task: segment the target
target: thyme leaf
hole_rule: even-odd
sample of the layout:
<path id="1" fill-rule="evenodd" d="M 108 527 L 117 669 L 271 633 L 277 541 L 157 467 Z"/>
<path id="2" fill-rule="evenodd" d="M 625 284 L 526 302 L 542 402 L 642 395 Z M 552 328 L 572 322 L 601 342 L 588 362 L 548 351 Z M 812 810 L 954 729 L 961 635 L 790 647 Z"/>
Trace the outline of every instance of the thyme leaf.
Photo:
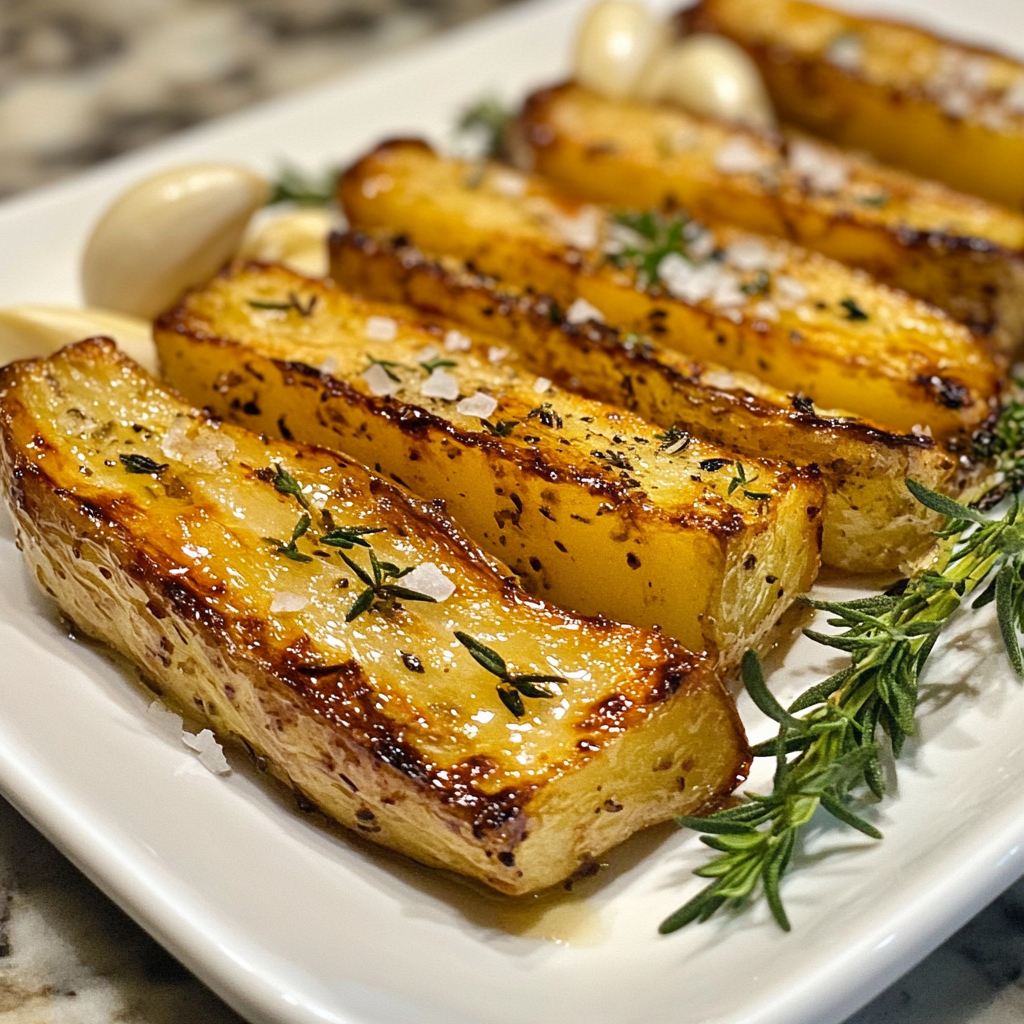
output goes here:
<path id="1" fill-rule="evenodd" d="M 429 375 L 436 369 L 454 367 L 458 365 L 456 361 L 441 357 L 437 357 L 426 361 L 419 363 L 420 367 Z"/>
<path id="2" fill-rule="evenodd" d="M 253 308 L 264 310 L 273 310 L 289 312 L 294 311 L 304 318 L 311 316 L 318 302 L 319 297 L 312 294 L 304 304 L 295 291 L 289 291 L 287 301 L 256 299 L 248 299 L 246 304 Z"/>
<path id="3" fill-rule="evenodd" d="M 298 521 L 287 544 L 278 542 L 278 553 L 296 562 L 307 563 L 312 561 L 312 557 L 298 551 L 297 546 L 297 541 L 306 534 L 311 524 L 311 519 L 309 513 L 303 512 Z"/>
<path id="4" fill-rule="evenodd" d="M 387 612 L 393 610 L 396 600 L 436 603 L 436 598 L 395 584 L 391 582 L 412 572 L 414 567 L 400 568 L 392 563 L 380 561 L 372 548 L 364 544 L 368 549 L 370 568 L 369 572 L 342 551 L 338 552 L 346 564 L 363 584 L 365 588 L 358 596 L 346 616 L 346 622 L 351 622 L 372 608 Z"/>
<path id="5" fill-rule="evenodd" d="M 519 423 L 518 421 L 500 421 L 493 423 L 487 420 L 481 420 L 482 425 L 487 429 L 490 434 L 500 437 L 509 437 Z"/>
<path id="6" fill-rule="evenodd" d="M 309 502 L 296 479 L 287 472 L 279 462 L 274 465 L 276 475 L 273 481 L 275 489 L 280 493 L 293 497 L 304 509 L 309 510 Z"/>
<path id="7" fill-rule="evenodd" d="M 677 425 L 673 425 L 665 431 L 660 433 L 655 433 L 655 438 L 662 442 L 657 449 L 664 454 L 671 455 L 685 450 L 693 439 L 688 432 Z"/>
<path id="8" fill-rule="evenodd" d="M 368 548 L 370 545 L 362 537 L 382 532 L 386 532 L 386 528 L 350 527 L 337 527 L 324 534 L 320 539 L 320 544 L 341 548 L 348 550 L 356 546 Z"/>
<path id="9" fill-rule="evenodd" d="M 493 96 L 484 97 L 462 112 L 456 126 L 457 135 L 474 137 L 480 140 L 482 152 L 485 157 L 496 160 L 506 160 L 509 156 L 509 129 L 513 119 L 513 112 Z"/>
<path id="10" fill-rule="evenodd" d="M 518 719 L 526 713 L 521 697 L 548 699 L 556 695 L 545 683 L 566 684 L 565 678 L 557 675 L 526 673 L 528 674 L 511 674 L 505 661 L 499 653 L 465 632 L 455 631 L 454 635 L 480 666 L 500 680 L 497 686 L 498 695 L 505 707 Z"/>
<path id="11" fill-rule="evenodd" d="M 137 454 L 119 455 L 120 461 L 129 474 L 139 474 L 160 475 L 169 468 L 169 464 L 160 464 L 145 455 Z"/>
<path id="12" fill-rule="evenodd" d="M 841 300 L 839 304 L 845 311 L 843 315 L 845 319 L 852 321 L 867 321 L 870 315 L 859 305 L 853 297 L 848 297 Z"/>
<path id="13" fill-rule="evenodd" d="M 396 383 L 401 383 L 401 378 L 393 371 L 396 369 L 406 369 L 403 364 L 393 361 L 378 359 L 368 355 L 367 356 L 369 363 L 368 369 L 374 365 L 380 366 L 391 380 Z"/>
<path id="14" fill-rule="evenodd" d="M 631 234 L 628 241 L 617 251 L 607 253 L 607 260 L 620 269 L 633 268 L 636 272 L 640 288 L 648 288 L 660 282 L 659 267 L 667 255 L 676 254 L 688 259 L 688 247 L 687 228 L 693 223 L 685 213 L 668 215 L 652 210 L 638 212 L 623 212 L 613 215 L 613 223 L 628 230 Z"/>
<path id="15" fill-rule="evenodd" d="M 292 202 L 298 205 L 311 207 L 328 205 L 334 200 L 337 184 L 338 172 L 333 170 L 317 175 L 308 173 L 290 165 L 285 165 L 280 170 L 277 178 L 273 183 L 267 201 L 267 206 L 283 202 Z"/>

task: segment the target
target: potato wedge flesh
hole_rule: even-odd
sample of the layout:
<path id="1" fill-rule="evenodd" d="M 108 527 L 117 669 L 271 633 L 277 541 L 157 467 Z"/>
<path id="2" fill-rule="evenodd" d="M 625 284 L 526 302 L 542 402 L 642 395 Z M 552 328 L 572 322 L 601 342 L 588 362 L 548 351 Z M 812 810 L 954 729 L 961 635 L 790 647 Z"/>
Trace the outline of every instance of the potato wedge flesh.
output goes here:
<path id="1" fill-rule="evenodd" d="M 442 516 L 334 453 L 259 438 L 234 426 L 212 423 L 158 387 L 104 341 L 77 344 L 48 361 L 14 364 L 0 376 L 0 471 L 30 569 L 80 627 L 130 655 L 164 692 L 205 715 L 223 739 L 237 734 L 328 814 L 369 838 L 517 894 L 554 883 L 635 829 L 723 796 L 746 770 L 747 754 L 735 709 L 706 666 L 663 635 L 577 617 L 528 596 Z M 301 562 L 282 556 L 263 534 L 287 535 L 301 510 L 293 495 L 279 493 L 266 469 L 286 465 L 319 517 L 321 502 L 338 526 L 384 525 L 388 532 L 371 536 L 376 551 L 400 564 L 430 560 L 457 583 L 453 597 L 438 605 L 407 602 L 344 622 L 355 588 L 337 586 L 348 571 L 336 554 Z M 459 628 L 495 646 L 514 671 L 555 671 L 567 677 L 556 700 L 532 700 L 518 728 L 495 694 L 495 681 L 453 636 Z M 595 815 L 593 806 L 615 796 L 625 809 L 619 815 Z M 150 459 L 160 471 L 130 472 L 121 456 Z M 687 762 L 685 788 L 671 771 L 655 771 L 667 756 L 671 767 Z M 424 671 L 410 671 L 402 654 L 415 653 Z M 279 610 L 282 593 L 307 600 Z M 302 553 L 315 549 L 309 534 L 298 542 Z"/>
<path id="2" fill-rule="evenodd" d="M 396 244 L 389 238 L 350 233 L 332 239 L 332 278 L 344 287 L 377 300 L 408 303 L 494 338 L 494 346 L 511 345 L 533 372 L 545 374 L 573 390 L 628 409 L 666 428 L 684 429 L 746 456 L 786 459 L 819 467 L 827 493 L 823 519 L 822 563 L 856 573 L 893 571 L 930 543 L 942 520 L 914 500 L 904 483 L 908 476 L 935 490 L 956 494 L 972 483 L 979 470 L 922 435 L 895 435 L 841 411 L 794 405 L 793 398 L 754 379 L 713 364 L 701 365 L 640 337 L 624 340 L 615 330 L 599 324 L 553 324 L 547 299 L 493 284 L 455 260 L 432 261 L 409 245 Z"/>
<path id="3" fill-rule="evenodd" d="M 823 491 L 812 476 L 765 460 L 747 461 L 742 472 L 758 482 L 739 488 L 734 454 L 696 441 L 686 451 L 665 456 L 655 427 L 627 412 L 581 398 L 539 381 L 510 357 L 492 364 L 487 341 L 466 352 L 446 353 L 459 395 L 490 394 L 498 403 L 487 422 L 459 411 L 457 401 L 424 396 L 427 374 L 420 357 L 439 349 L 443 331 L 427 326 L 414 311 L 356 300 L 322 282 L 307 281 L 278 268 L 243 267 L 222 276 L 158 322 L 156 337 L 166 378 L 192 400 L 254 427 L 340 448 L 424 496 L 444 498 L 448 509 L 478 543 L 506 559 L 531 590 L 579 611 L 662 628 L 692 648 L 714 647 L 730 663 L 765 632 L 785 605 L 808 586 L 815 576 Z M 749 563 L 751 555 L 776 582 L 725 595 L 723 584 L 735 564 Z M 387 360 L 396 377 L 393 398 L 373 394 L 364 375 L 372 357 Z M 309 317 L 253 307 L 249 301 L 272 301 L 290 293 L 318 300 Z M 386 343 L 367 340 L 366 322 L 384 314 L 393 322 L 395 337 Z M 505 436 L 498 432 L 500 422 L 514 425 Z"/>
<path id="4" fill-rule="evenodd" d="M 521 121 L 538 171 L 584 198 L 631 207 L 682 207 L 702 218 L 784 238 L 871 273 L 877 279 L 928 300 L 1009 349 L 1024 341 L 1024 215 L 827 146 L 787 136 L 782 140 L 693 118 L 680 110 L 605 100 L 572 85 L 535 94 L 527 104 Z M 796 165 L 795 152 L 817 154 Z M 842 186 L 833 194 L 830 182 L 838 180 Z M 810 175 L 797 169 L 807 164 Z M 808 183 L 822 181 L 824 189 Z"/>
<path id="5" fill-rule="evenodd" d="M 1024 65 L 1007 57 L 934 35 L 917 27 L 880 19 L 864 18 L 799 0 L 705 0 L 687 14 L 692 30 L 722 33 L 745 48 L 757 62 L 780 118 L 848 147 L 869 151 L 881 160 L 1018 210 L 1024 207 L 1024 113 L 1019 96 L 1024 97 Z"/>
<path id="6" fill-rule="evenodd" d="M 616 267 L 607 257 L 617 230 L 611 213 L 575 200 L 537 178 L 523 179 L 523 187 L 516 195 L 507 195 L 507 169 L 495 167 L 470 179 L 468 165 L 439 157 L 420 144 L 396 143 L 382 146 L 352 167 L 343 178 L 339 193 L 350 222 L 359 229 L 383 228 L 405 236 L 427 253 L 457 255 L 483 273 L 554 298 L 564 313 L 581 296 L 598 309 L 608 324 L 637 333 L 650 333 L 692 358 L 756 376 L 777 389 L 806 396 L 823 407 L 844 409 L 901 433 L 926 427 L 942 439 L 987 420 L 999 387 L 998 369 L 983 344 L 961 325 L 929 307 L 833 261 L 776 240 L 757 238 L 729 228 L 707 229 L 698 237 L 705 251 L 744 251 L 746 271 L 728 272 L 734 293 L 725 304 L 715 293 L 691 299 L 639 288 L 637 271 Z M 386 177 L 391 187 L 375 191 L 362 188 L 366 181 Z"/>

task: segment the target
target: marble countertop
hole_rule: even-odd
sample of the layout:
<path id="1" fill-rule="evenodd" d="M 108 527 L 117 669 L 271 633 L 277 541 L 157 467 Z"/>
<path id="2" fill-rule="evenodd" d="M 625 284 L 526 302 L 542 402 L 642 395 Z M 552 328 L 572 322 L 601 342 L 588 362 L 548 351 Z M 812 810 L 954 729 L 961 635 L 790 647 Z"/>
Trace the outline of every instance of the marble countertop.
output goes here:
<path id="1" fill-rule="evenodd" d="M 0 197 L 58 178 L 191 124 L 310 83 L 497 6 L 495 0 L 77 0 L 0 0 Z M 240 1019 L 119 910 L 5 802 L 0 799 L 0 1024 L 239 1024 Z M 1024 1018 L 1024 884 L 1012 887 L 914 970 L 851 1019 L 850 1024 L 1009 1024 Z"/>

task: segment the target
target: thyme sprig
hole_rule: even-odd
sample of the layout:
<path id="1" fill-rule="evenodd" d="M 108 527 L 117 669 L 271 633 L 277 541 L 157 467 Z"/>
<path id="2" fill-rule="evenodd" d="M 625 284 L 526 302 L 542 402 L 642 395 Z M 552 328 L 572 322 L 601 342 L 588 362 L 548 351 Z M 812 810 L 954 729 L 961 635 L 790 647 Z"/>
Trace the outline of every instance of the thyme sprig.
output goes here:
<path id="1" fill-rule="evenodd" d="M 544 683 L 566 684 L 566 680 L 561 676 L 546 674 L 511 674 L 505 661 L 500 654 L 465 632 L 455 631 L 454 635 L 476 661 L 487 671 L 498 678 L 497 692 L 504 706 L 518 719 L 525 715 L 525 707 L 521 697 L 549 699 L 556 695 Z"/>
<path id="2" fill-rule="evenodd" d="M 311 524 L 311 516 L 305 511 L 300 517 L 292 533 L 290 540 L 286 543 L 274 538 L 267 538 L 277 546 L 277 553 L 297 562 L 307 563 L 312 561 L 312 557 L 300 552 L 297 548 L 297 541 L 307 533 Z"/>
<path id="3" fill-rule="evenodd" d="M 119 459 L 127 472 L 131 474 L 145 474 L 158 476 L 169 468 L 169 463 L 161 464 L 144 455 L 132 453 L 119 455 Z"/>
<path id="4" fill-rule="evenodd" d="M 368 535 L 386 532 L 386 528 L 352 527 L 337 527 L 330 530 L 319 539 L 321 544 L 349 550 L 356 546 L 370 548 L 369 543 L 363 538 Z"/>
<path id="5" fill-rule="evenodd" d="M 310 317 L 315 309 L 319 299 L 318 295 L 310 295 L 305 304 L 295 291 L 289 291 L 287 301 L 256 299 L 248 299 L 246 304 L 255 309 L 289 312 L 294 311 L 304 318 Z"/>
<path id="6" fill-rule="evenodd" d="M 613 215 L 613 223 L 627 229 L 631 233 L 630 240 L 621 246 L 618 251 L 607 252 L 607 260 L 620 269 L 633 268 L 636 272 L 640 288 L 647 288 L 659 283 L 659 267 L 667 255 L 674 254 L 688 257 L 687 227 L 691 222 L 686 214 L 669 215 L 651 210 L 641 212 L 624 212 Z"/>
<path id="7" fill-rule="evenodd" d="M 275 488 L 279 493 L 291 496 L 307 511 L 310 507 L 309 502 L 297 480 L 279 463 L 274 463 L 275 476 L 273 483 Z"/>
<path id="8" fill-rule="evenodd" d="M 371 571 L 367 571 L 341 550 L 340 556 L 365 587 L 352 606 L 346 616 L 346 622 L 353 621 L 372 607 L 376 607 L 383 612 L 392 610 L 396 600 L 436 603 L 436 598 L 389 582 L 398 579 L 412 572 L 414 567 L 400 568 L 392 563 L 380 561 L 373 550 L 367 544 Z"/>
<path id="9" fill-rule="evenodd" d="M 748 477 L 744 465 L 739 461 L 734 462 L 735 472 L 728 486 L 728 495 L 732 495 L 737 489 L 741 489 L 744 496 L 751 500 L 762 501 L 770 499 L 771 493 L 752 491 L 749 486 L 758 480 L 758 476 Z"/>
<path id="10" fill-rule="evenodd" d="M 791 927 L 780 895 L 780 881 L 788 868 L 799 833 L 821 807 L 843 823 L 872 838 L 882 838 L 877 829 L 850 807 L 854 798 L 885 795 L 879 730 L 888 736 L 893 754 L 898 758 L 908 737 L 915 733 L 919 678 L 944 627 L 970 594 L 987 584 L 973 603 L 975 610 L 994 601 L 1005 650 L 1016 674 L 1024 675 L 1020 636 L 1024 628 L 1024 507 L 1017 492 L 1024 480 L 1024 405 L 1010 401 L 986 440 L 1003 477 L 971 508 L 909 479 L 906 485 L 918 501 L 946 518 L 935 563 L 881 595 L 844 602 L 808 601 L 812 607 L 830 613 L 835 633 L 804 630 L 808 638 L 850 656 L 848 664 L 783 708 L 767 688 L 758 656 L 749 650 L 742 660 L 742 680 L 755 705 L 779 726 L 776 737 L 753 748 L 754 756 L 776 758 L 772 792 L 747 794 L 743 802 L 704 818 L 680 817 L 679 825 L 696 830 L 717 855 L 694 873 L 714 881 L 662 922 L 659 931 L 667 934 L 695 921 L 705 921 L 725 904 L 742 902 L 760 888 L 777 923 L 786 931 Z M 1011 506 L 1000 519 L 988 519 L 978 508 L 1007 493 L 1007 480 L 1014 480 Z"/>

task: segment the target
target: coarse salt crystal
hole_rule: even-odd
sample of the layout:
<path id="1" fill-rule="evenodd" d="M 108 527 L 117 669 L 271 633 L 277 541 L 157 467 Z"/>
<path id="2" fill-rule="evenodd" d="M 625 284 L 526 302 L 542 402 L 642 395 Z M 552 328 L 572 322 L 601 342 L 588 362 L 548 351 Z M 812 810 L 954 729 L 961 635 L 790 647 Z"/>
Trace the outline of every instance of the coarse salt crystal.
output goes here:
<path id="1" fill-rule="evenodd" d="M 1003 97 L 1003 103 L 1012 112 L 1018 114 L 1024 114 L 1024 79 L 1020 79 L 1006 91 Z"/>
<path id="2" fill-rule="evenodd" d="M 490 346 L 487 353 L 489 362 L 494 365 L 498 365 L 506 359 L 509 354 L 509 348 L 504 346 Z"/>
<path id="3" fill-rule="evenodd" d="M 800 177 L 813 192 L 824 194 L 834 194 L 842 190 L 848 182 L 849 170 L 842 158 L 837 154 L 828 151 L 822 147 L 806 140 L 798 139 L 790 141 L 788 149 L 788 162 L 793 173 Z"/>
<path id="4" fill-rule="evenodd" d="M 384 397 L 393 395 L 401 389 L 401 383 L 392 379 L 381 365 L 374 363 L 360 375 L 365 382 L 372 394 L 378 397 Z"/>
<path id="5" fill-rule="evenodd" d="M 600 238 L 601 216 L 596 207 L 583 206 L 576 214 L 570 215 L 548 206 L 546 218 L 551 227 L 567 245 L 583 250 L 589 250 L 597 247 Z"/>
<path id="6" fill-rule="evenodd" d="M 229 461 L 236 449 L 235 441 L 212 427 L 198 423 L 185 416 L 177 416 L 161 440 L 161 451 L 168 458 L 179 461 L 192 468 L 215 470 L 223 468 Z M 197 430 L 194 438 L 189 436 L 190 429 Z"/>
<path id="7" fill-rule="evenodd" d="M 716 170 L 726 175 L 753 174 L 768 169 L 773 161 L 772 155 L 760 149 L 749 139 L 743 136 L 735 136 L 728 141 L 716 151 L 713 162 Z"/>
<path id="8" fill-rule="evenodd" d="M 778 321 L 779 317 L 779 312 L 775 304 L 769 301 L 760 301 L 751 308 L 750 312 L 753 317 L 763 320 L 774 321 Z"/>
<path id="9" fill-rule="evenodd" d="M 207 728 L 196 734 L 192 734 L 186 731 L 182 733 L 182 739 L 185 744 L 199 755 L 199 760 L 202 765 L 214 774 L 227 774 L 231 771 L 230 766 L 225 757 L 221 746 L 217 741 L 212 731 Z"/>
<path id="10" fill-rule="evenodd" d="M 433 598 L 438 602 L 446 601 L 456 591 L 456 585 L 433 563 L 428 562 L 419 565 L 401 579 L 401 586 Z"/>
<path id="11" fill-rule="evenodd" d="M 568 323 L 575 325 L 582 324 L 592 320 L 601 323 L 605 322 L 603 313 L 586 300 L 580 297 L 575 300 L 566 311 L 565 318 Z"/>
<path id="12" fill-rule="evenodd" d="M 473 395 L 461 400 L 455 408 L 461 414 L 486 419 L 494 412 L 498 404 L 494 397 L 479 391 Z"/>
<path id="13" fill-rule="evenodd" d="M 726 370 L 707 370 L 701 374 L 701 383 L 708 387 L 724 390 L 730 390 L 738 387 L 739 383 L 735 375 Z"/>
<path id="14" fill-rule="evenodd" d="M 766 269 L 772 269 L 780 264 L 784 258 L 778 253 L 772 253 L 765 243 L 755 238 L 740 238 L 729 245 L 725 251 L 726 255 L 726 260 L 730 265 L 743 272 L 748 272 Z"/>
<path id="15" fill-rule="evenodd" d="M 850 71 L 857 71 L 862 68 L 864 59 L 864 45 L 862 37 L 854 33 L 843 33 L 834 39 L 826 51 L 826 60 L 834 66 Z"/>
<path id="16" fill-rule="evenodd" d="M 322 374 L 329 375 L 334 373 L 338 366 L 338 362 L 336 356 L 330 353 L 321 364 L 319 369 Z"/>
<path id="17" fill-rule="evenodd" d="M 441 368 L 435 368 L 427 379 L 420 387 L 420 392 L 424 397 L 435 398 L 450 401 L 457 399 L 459 394 L 459 388 L 457 378 Z"/>
<path id="18" fill-rule="evenodd" d="M 712 295 L 721 278 L 722 269 L 717 263 L 707 263 L 700 265 L 694 265 L 678 253 L 671 253 L 661 260 L 658 267 L 658 275 L 664 285 L 673 296 L 691 303 L 703 301 Z"/>
<path id="19" fill-rule="evenodd" d="M 805 301 L 810 293 L 803 283 L 787 275 L 780 274 L 773 279 L 774 291 L 778 301 L 790 305 L 795 305 Z"/>
<path id="20" fill-rule="evenodd" d="M 916 436 L 921 437 L 926 437 L 931 438 L 932 436 L 930 425 L 926 425 L 914 424 L 911 429 L 912 433 Z"/>
<path id="21" fill-rule="evenodd" d="M 453 352 L 468 351 L 472 348 L 472 342 L 469 337 L 456 330 L 450 330 L 445 333 L 443 343 L 444 349 L 449 353 Z"/>
<path id="22" fill-rule="evenodd" d="M 365 324 L 365 336 L 371 340 L 381 342 L 391 342 L 397 337 L 397 324 L 393 318 L 378 316 L 369 316 Z"/>
<path id="23" fill-rule="evenodd" d="M 724 270 L 716 284 L 710 300 L 713 307 L 720 309 L 745 305 L 749 297 L 742 291 L 738 278 Z"/>
<path id="24" fill-rule="evenodd" d="M 711 256 L 717 246 L 716 238 L 712 232 L 698 225 L 698 229 L 692 232 L 683 232 L 687 240 L 686 252 L 691 259 L 701 260 Z"/>
<path id="25" fill-rule="evenodd" d="M 307 606 L 309 602 L 309 598 L 303 595 L 289 592 L 277 591 L 274 594 L 270 607 L 270 613 L 288 613 L 300 611 Z"/>
<path id="26" fill-rule="evenodd" d="M 439 356 L 439 351 L 435 345 L 428 345 L 418 353 L 417 359 L 422 362 L 428 362 Z"/>
<path id="27" fill-rule="evenodd" d="M 974 105 L 973 96 L 964 88 L 951 88 L 942 94 L 940 104 L 942 111 L 950 117 L 961 119 L 970 115 Z"/>
<path id="28" fill-rule="evenodd" d="M 527 181 L 524 175 L 508 169 L 497 168 L 491 172 L 489 181 L 492 189 L 499 194 L 511 198 L 518 198 L 524 196 L 527 190 Z"/>
<path id="29" fill-rule="evenodd" d="M 157 727 L 160 731 L 168 734 L 175 738 L 180 737 L 183 729 L 183 720 L 181 716 L 173 712 L 158 700 L 154 700 L 147 708 L 147 716 Z"/>
<path id="30" fill-rule="evenodd" d="M 552 382 L 548 378 L 540 377 L 534 382 L 533 389 L 535 393 L 542 394 L 550 389 Z"/>
<path id="31" fill-rule="evenodd" d="M 384 192 L 390 191 L 394 185 L 393 179 L 387 173 L 366 178 L 363 182 L 361 188 L 362 193 L 366 198 L 371 199 Z"/>

